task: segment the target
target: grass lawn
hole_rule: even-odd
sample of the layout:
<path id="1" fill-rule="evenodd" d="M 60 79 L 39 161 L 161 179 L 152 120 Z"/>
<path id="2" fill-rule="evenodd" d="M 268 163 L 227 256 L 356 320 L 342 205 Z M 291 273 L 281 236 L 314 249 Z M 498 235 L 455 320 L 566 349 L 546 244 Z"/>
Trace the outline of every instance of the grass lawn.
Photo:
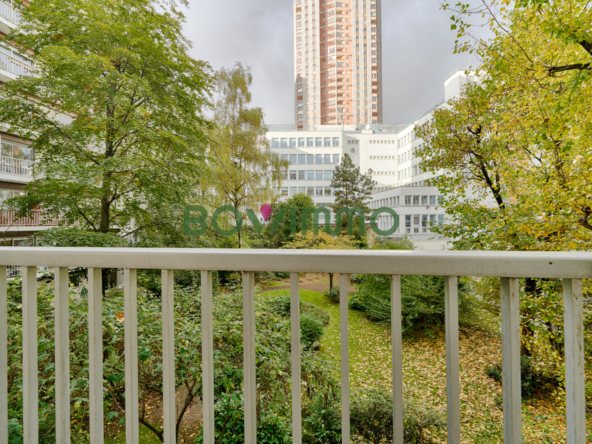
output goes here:
<path id="1" fill-rule="evenodd" d="M 139 436 L 141 444 L 162 444 L 162 442 L 147 428 L 140 424 L 139 429 Z M 125 424 L 118 427 L 118 432 L 111 432 L 111 435 L 119 435 L 116 437 L 110 436 L 106 436 L 104 442 L 106 444 L 126 444 L 125 435 Z"/>
<path id="2" fill-rule="evenodd" d="M 490 324 L 490 330 L 465 330 L 460 332 L 461 422 L 462 441 L 468 443 L 503 443 L 503 414 L 496 402 L 502 395 L 501 386 L 485 375 L 484 366 L 501 361 L 501 337 L 496 331 L 497 320 L 489 318 L 481 324 Z M 444 333 L 438 331 L 433 338 L 423 335 L 404 338 L 403 351 L 404 384 L 406 395 L 432 407 L 446 412 L 446 351 Z M 352 389 L 359 387 L 384 387 L 391 390 L 391 344 L 390 327 L 368 321 L 361 312 L 349 309 L 350 382 Z M 548 399 L 536 399 L 523 405 L 523 429 L 524 443 L 552 443 L 565 442 L 566 435 L 564 402 L 560 399 L 553 399 L 549 394 Z M 340 349 L 339 340 L 339 305 L 331 303 L 322 293 L 300 289 L 301 299 L 328 310 L 331 319 L 321 343 L 321 354 L 338 362 Z M 268 297 L 275 297 L 289 294 L 289 290 L 274 290 L 262 294 Z M 437 441 L 445 442 L 445 432 L 435 437 Z M 587 429 L 592 431 L 591 423 Z"/>

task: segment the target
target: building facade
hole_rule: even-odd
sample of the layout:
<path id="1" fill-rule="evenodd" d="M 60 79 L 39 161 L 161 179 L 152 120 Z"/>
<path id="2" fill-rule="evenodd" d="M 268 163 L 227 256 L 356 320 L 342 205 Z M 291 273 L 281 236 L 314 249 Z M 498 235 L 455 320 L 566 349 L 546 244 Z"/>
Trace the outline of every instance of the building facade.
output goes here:
<path id="1" fill-rule="evenodd" d="M 381 26 L 381 0 L 294 0 L 295 106 L 295 130 L 311 130 L 323 125 L 347 125 L 382 124 L 382 59 Z"/>

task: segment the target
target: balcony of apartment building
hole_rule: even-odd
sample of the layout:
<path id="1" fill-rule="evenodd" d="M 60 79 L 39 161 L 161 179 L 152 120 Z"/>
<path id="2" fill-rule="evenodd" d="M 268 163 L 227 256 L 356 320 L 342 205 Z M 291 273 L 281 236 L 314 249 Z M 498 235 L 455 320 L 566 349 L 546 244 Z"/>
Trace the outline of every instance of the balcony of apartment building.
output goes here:
<path id="1" fill-rule="evenodd" d="M 176 367 L 175 344 L 176 334 L 174 276 L 178 270 L 201 270 L 201 333 L 192 346 L 201 347 L 200 363 L 203 391 L 200 396 L 203 419 L 203 443 L 214 444 L 216 431 L 215 406 L 221 394 L 215 392 L 215 350 L 214 271 L 235 270 L 242 274 L 242 334 L 235 347 L 242 352 L 242 394 L 244 410 L 244 444 L 257 443 L 258 410 L 257 359 L 257 328 L 255 271 L 290 272 L 289 313 L 291 329 L 289 358 L 291 365 L 287 376 L 291 381 L 291 427 L 293 443 L 302 444 L 302 390 L 307 390 L 301 376 L 300 273 L 339 273 L 340 311 L 337 346 L 340 350 L 337 365 L 340 369 L 340 418 L 343 444 L 351 443 L 350 415 L 350 370 L 353 365 L 349 351 L 348 287 L 350 274 L 382 274 L 390 279 L 391 334 L 385 338 L 386 352 L 383 357 L 392 382 L 391 400 L 393 407 L 393 443 L 404 443 L 404 384 L 401 309 L 402 302 L 401 275 L 443 276 L 445 281 L 445 383 L 448 443 L 460 444 L 462 437 L 461 424 L 471 420 L 471 412 L 462 410 L 463 393 L 460 379 L 459 320 L 459 276 L 501 278 L 500 306 L 503 389 L 502 394 L 504 443 L 522 443 L 520 278 L 562 279 L 564 291 L 564 346 L 566 409 L 566 443 L 581 444 L 586 442 L 584 318 L 583 279 L 592 279 L 592 253 L 582 252 L 415 251 L 273 250 L 48 248 L 0 247 L 0 326 L 6 339 L 7 267 L 22 265 L 22 408 L 17 409 L 26 444 L 38 442 L 39 384 L 41 375 L 38 366 L 38 266 L 53 267 L 55 300 L 52 312 L 42 316 L 54 316 L 55 367 L 43 369 L 43 378 L 55 378 L 55 427 L 58 443 L 71 442 L 71 372 L 82 371 L 70 364 L 70 341 L 81 339 L 70 337 L 68 268 L 79 267 L 88 269 L 89 282 L 83 297 L 88 301 L 88 377 L 91 442 L 103 443 L 105 426 L 103 325 L 112 321 L 103 314 L 102 269 L 123 269 L 124 338 L 121 358 L 125 367 L 125 435 L 120 442 L 139 443 L 140 399 L 138 345 L 143 333 L 138 323 L 137 269 L 162 270 L 162 374 L 160 378 L 164 402 L 161 408 L 164 442 L 174 443 L 176 422 Z M 7 365 L 1 365 L 0 381 L 4 381 L 4 391 L 0 396 L 0 440 L 7 442 L 9 400 L 6 395 Z M 8 349 L 5 339 L 0 345 L 0 360 L 6 364 Z"/>
<path id="2" fill-rule="evenodd" d="M 0 44 L 0 82 L 7 82 L 15 79 L 21 76 L 33 76 L 33 66 L 31 60 L 17 51 L 10 47 Z"/>
<path id="3" fill-rule="evenodd" d="M 0 181 L 25 184 L 32 180 L 32 171 L 34 160 L 34 154 L 33 149 L 22 143 L 15 142 L 2 138 L 0 145 Z"/>
<path id="4" fill-rule="evenodd" d="M 0 0 L 0 32 L 6 35 L 10 33 L 11 29 L 13 29 L 17 27 L 20 21 L 20 14 L 17 6 L 21 3 L 20 0 Z"/>

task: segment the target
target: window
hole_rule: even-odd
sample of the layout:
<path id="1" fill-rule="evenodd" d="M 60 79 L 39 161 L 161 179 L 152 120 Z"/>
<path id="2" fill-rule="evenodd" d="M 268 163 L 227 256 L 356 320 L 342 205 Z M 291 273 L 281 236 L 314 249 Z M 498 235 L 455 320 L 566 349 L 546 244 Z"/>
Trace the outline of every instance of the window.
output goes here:
<path id="1" fill-rule="evenodd" d="M 282 160 L 288 160 L 289 158 L 287 154 L 282 154 L 281 157 Z"/>
<path id="2" fill-rule="evenodd" d="M 273 138 L 272 141 L 272 148 L 279 148 L 280 146 L 280 142 L 278 138 Z"/>
<path id="3" fill-rule="evenodd" d="M 324 157 L 324 163 L 326 164 L 330 164 L 331 162 L 331 155 L 329 154 L 325 154 Z"/>
<path id="4" fill-rule="evenodd" d="M 420 200 L 420 196 L 413 196 L 413 205 L 419 205 Z"/>
<path id="5" fill-rule="evenodd" d="M 283 180 L 287 180 L 287 171 L 282 171 L 281 174 Z"/>
<path id="6" fill-rule="evenodd" d="M 316 196 L 321 196 L 322 198 L 323 194 L 323 187 L 316 187 Z"/>
<path id="7" fill-rule="evenodd" d="M 309 147 L 313 147 L 314 145 L 314 138 L 310 137 L 308 138 L 307 139 L 307 145 L 305 146 Z"/>
<path id="8" fill-rule="evenodd" d="M 294 196 L 297 192 L 297 187 L 290 187 L 290 197 Z"/>
<path id="9" fill-rule="evenodd" d="M 324 190 L 324 195 L 327 196 L 331 196 L 332 194 L 331 187 L 325 187 Z"/>
<path id="10" fill-rule="evenodd" d="M 323 171 L 321 170 L 316 170 L 315 177 L 316 180 L 323 180 Z"/>
<path id="11" fill-rule="evenodd" d="M 428 231 L 428 215 L 422 215 L 422 233 L 427 233 Z"/>
<path id="12" fill-rule="evenodd" d="M 286 187 L 282 187 L 281 190 L 280 195 L 283 196 L 287 196 L 288 194 L 288 188 Z"/>
<path id="13" fill-rule="evenodd" d="M 430 227 L 435 226 L 437 222 L 437 216 L 435 215 L 430 215 Z"/>
<path id="14" fill-rule="evenodd" d="M 315 157 L 316 164 L 322 164 L 323 162 L 323 155 L 321 154 L 316 154 Z"/>
<path id="15" fill-rule="evenodd" d="M 441 225 L 443 224 L 444 220 L 444 215 L 438 215 L 438 224 Z"/>
<path id="16" fill-rule="evenodd" d="M 298 147 L 305 147 L 305 139 L 303 138 L 299 138 L 298 141 Z"/>
<path id="17" fill-rule="evenodd" d="M 324 146 L 326 147 L 330 147 L 331 145 L 331 138 L 326 137 L 325 139 L 324 137 Z"/>
<path id="18" fill-rule="evenodd" d="M 436 203 L 436 196 L 431 196 L 430 195 L 429 200 L 430 205 L 435 205 Z"/>
<path id="19" fill-rule="evenodd" d="M 307 173 L 307 180 L 314 180 L 314 171 L 312 170 L 308 170 Z"/>
<path id="20" fill-rule="evenodd" d="M 290 138 L 290 147 L 296 147 L 296 138 Z"/>
<path id="21" fill-rule="evenodd" d="M 413 226 L 414 224 L 413 231 L 415 233 L 419 233 L 420 231 L 420 216 L 418 215 L 414 215 L 413 218 Z"/>
<path id="22" fill-rule="evenodd" d="M 411 215 L 406 215 L 405 218 L 405 225 L 406 233 L 411 233 Z"/>
<path id="23" fill-rule="evenodd" d="M 443 196 L 438 196 L 438 203 L 440 206 L 443 202 Z"/>
<path id="24" fill-rule="evenodd" d="M 323 139 L 319 137 L 318 137 L 316 138 L 315 139 L 315 147 L 322 147 L 322 143 Z"/>
<path id="25" fill-rule="evenodd" d="M 289 158 L 291 164 L 296 164 L 297 162 L 297 155 L 295 154 L 291 154 L 290 153 Z"/>
<path id="26" fill-rule="evenodd" d="M 307 194 L 310 196 L 314 196 L 314 187 L 310 186 L 308 187 L 307 188 Z"/>
<path id="27" fill-rule="evenodd" d="M 281 141 L 281 147 L 286 148 L 288 147 L 288 139 L 286 138 L 282 138 Z"/>
<path id="28" fill-rule="evenodd" d="M 428 203 L 428 196 L 423 196 L 421 197 L 422 201 L 422 205 L 427 205 Z"/>
<path id="29" fill-rule="evenodd" d="M 340 146 L 340 142 L 339 137 L 334 137 L 333 140 L 333 145 L 334 147 L 338 147 Z"/>
<path id="30" fill-rule="evenodd" d="M 405 205 L 411 205 L 411 196 L 405 196 Z"/>
<path id="31" fill-rule="evenodd" d="M 304 161 L 306 161 L 305 154 L 299 154 L 298 157 L 298 162 L 299 164 L 303 164 L 307 163 Z"/>
<path id="32" fill-rule="evenodd" d="M 298 189 L 298 193 L 301 194 L 305 194 L 306 192 L 306 187 L 299 187 Z"/>
<path id="33" fill-rule="evenodd" d="M 334 154 L 333 157 L 333 163 L 335 164 L 339 164 L 340 162 L 340 155 L 338 154 Z"/>
<path id="34" fill-rule="evenodd" d="M 307 156 L 307 164 L 314 164 L 314 155 L 310 154 L 305 155 Z"/>
<path id="35" fill-rule="evenodd" d="M 303 170 L 299 170 L 298 173 L 298 180 L 305 180 L 305 173 L 307 173 Z"/>
<path id="36" fill-rule="evenodd" d="M 34 153 L 32 148 L 22 145 L 18 145 L 14 143 L 8 142 L 1 142 L 1 149 L 0 153 L 2 157 L 17 159 L 30 162 L 34 161 Z"/>
<path id="37" fill-rule="evenodd" d="M 324 179 L 327 180 L 331 180 L 332 178 L 332 171 L 330 170 L 325 170 L 324 173 Z"/>
<path id="38" fill-rule="evenodd" d="M 289 174 L 290 178 L 290 180 L 296 180 L 297 178 L 297 171 L 295 170 L 290 170 Z"/>

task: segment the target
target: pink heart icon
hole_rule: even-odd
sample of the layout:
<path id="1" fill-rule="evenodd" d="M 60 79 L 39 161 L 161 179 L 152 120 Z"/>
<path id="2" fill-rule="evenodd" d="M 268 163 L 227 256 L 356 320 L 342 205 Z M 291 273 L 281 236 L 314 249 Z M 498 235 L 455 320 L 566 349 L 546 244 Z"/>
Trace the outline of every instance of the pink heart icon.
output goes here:
<path id="1" fill-rule="evenodd" d="M 270 205 L 266 204 L 262 206 L 261 207 L 260 211 L 265 221 L 269 220 L 270 217 L 272 213 L 272 208 Z"/>

